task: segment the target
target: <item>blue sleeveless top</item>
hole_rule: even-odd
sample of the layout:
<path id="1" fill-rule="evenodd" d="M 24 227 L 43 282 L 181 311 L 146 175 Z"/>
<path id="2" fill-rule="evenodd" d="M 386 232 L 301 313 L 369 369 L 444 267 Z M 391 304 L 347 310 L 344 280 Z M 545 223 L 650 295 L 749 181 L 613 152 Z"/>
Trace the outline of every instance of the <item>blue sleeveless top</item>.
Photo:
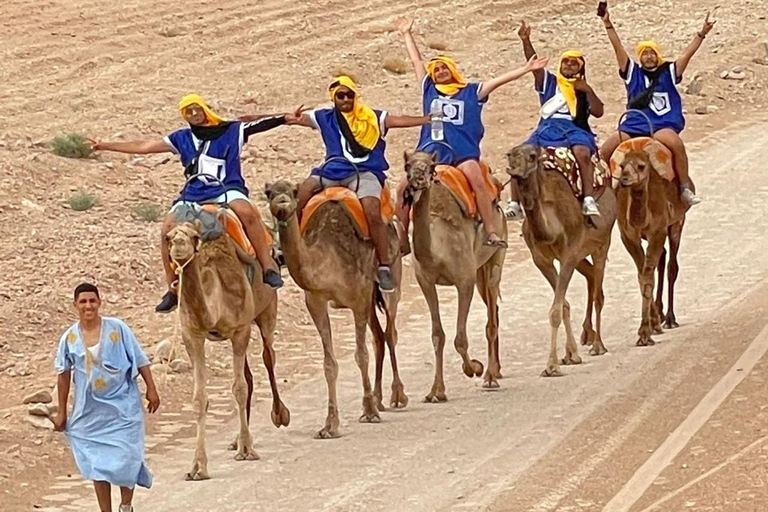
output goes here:
<path id="1" fill-rule="evenodd" d="M 326 150 L 325 160 L 341 156 L 346 161 L 336 160 L 324 166 L 318 167 L 312 170 L 312 174 L 318 176 L 322 173 L 323 178 L 336 181 L 344 180 L 356 174 L 354 164 L 360 172 L 373 172 L 382 184 L 386 179 L 386 170 L 390 169 L 385 156 L 386 143 L 385 139 L 387 131 L 386 124 L 387 111 L 374 110 L 379 122 L 381 136 L 376 145 L 368 155 L 357 158 L 353 156 L 346 140 L 343 136 L 334 112 L 333 108 L 315 110 L 308 113 L 309 118 L 314 126 L 321 134 Z"/>
<path id="2" fill-rule="evenodd" d="M 433 104 L 439 105 L 442 113 L 444 140 L 456 153 L 457 162 L 480 159 L 480 143 L 484 135 L 484 127 L 482 123 L 482 110 L 488 98 L 487 96 L 481 100 L 477 97 L 482 83 L 470 83 L 453 96 L 446 96 L 439 92 L 430 76 L 426 75 L 422 83 L 423 95 L 423 115 L 431 115 Z M 438 144 L 425 146 L 432 141 L 431 130 L 431 125 L 422 125 L 418 146 L 430 152 L 437 151 L 440 163 L 449 163 L 453 157 L 448 149 Z"/>
<path id="3" fill-rule="evenodd" d="M 682 81 L 682 76 L 677 75 L 676 65 L 673 61 L 669 67 L 669 72 L 662 73 L 659 80 L 649 106 L 642 110 L 651 120 L 654 132 L 667 128 L 679 133 L 685 128 L 685 122 L 681 95 L 675 86 Z M 625 82 L 628 99 L 635 98 L 650 86 L 650 79 L 644 74 L 640 65 L 630 58 L 627 73 L 620 73 Z M 620 130 L 632 136 L 645 136 L 650 134 L 647 120 L 642 115 L 629 113 L 621 125 Z"/>

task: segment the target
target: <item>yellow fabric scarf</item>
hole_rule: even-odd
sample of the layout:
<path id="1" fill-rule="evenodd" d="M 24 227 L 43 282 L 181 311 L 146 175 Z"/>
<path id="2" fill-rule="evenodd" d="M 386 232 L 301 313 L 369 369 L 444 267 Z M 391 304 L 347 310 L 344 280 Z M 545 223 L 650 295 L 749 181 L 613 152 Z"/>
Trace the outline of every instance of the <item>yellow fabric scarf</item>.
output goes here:
<path id="1" fill-rule="evenodd" d="M 442 63 L 447 66 L 453 78 L 453 82 L 448 84 L 436 84 L 436 87 L 439 92 L 445 95 L 452 96 L 454 95 L 467 86 L 467 82 L 459 72 L 455 61 L 449 57 L 445 56 L 437 56 L 429 61 L 427 65 L 427 71 L 431 79 L 435 82 L 435 68 L 438 63 Z"/>
<path id="2" fill-rule="evenodd" d="M 659 45 L 655 41 L 649 40 L 640 42 L 637 47 L 637 55 L 639 60 L 642 56 L 642 55 L 646 49 L 650 49 L 656 54 L 657 58 L 657 66 L 663 65 L 664 61 L 661 49 Z"/>
<path id="3" fill-rule="evenodd" d="M 203 126 L 216 126 L 225 122 L 221 117 L 214 112 L 203 98 L 196 94 L 188 94 L 181 99 L 179 103 L 178 108 L 182 115 L 183 118 L 184 114 L 184 110 L 191 105 L 196 104 L 202 108 L 206 116 L 206 122 Z"/>
<path id="4" fill-rule="evenodd" d="M 575 118 L 577 114 L 577 98 L 576 91 L 574 87 L 575 78 L 567 78 L 562 75 L 562 62 L 566 59 L 578 59 L 581 63 L 579 77 L 584 77 L 584 57 L 581 51 L 575 50 L 569 50 L 562 54 L 559 62 L 556 76 L 559 89 L 566 101 L 571 115 Z"/>
<path id="5" fill-rule="evenodd" d="M 359 101 L 359 96 L 356 84 L 350 77 L 342 75 L 334 78 L 329 89 L 332 102 L 339 87 L 344 86 L 355 93 L 354 105 L 351 112 L 341 112 L 346 120 L 355 139 L 358 143 L 369 150 L 374 148 L 380 139 L 380 130 L 378 118 L 373 110 Z"/>

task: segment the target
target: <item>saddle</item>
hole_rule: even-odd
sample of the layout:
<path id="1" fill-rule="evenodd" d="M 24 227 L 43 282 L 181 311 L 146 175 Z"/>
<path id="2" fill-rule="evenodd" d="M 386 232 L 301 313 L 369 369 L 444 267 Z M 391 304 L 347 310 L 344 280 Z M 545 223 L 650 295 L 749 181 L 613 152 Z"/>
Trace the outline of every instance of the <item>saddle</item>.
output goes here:
<path id="1" fill-rule="evenodd" d="M 368 239 L 370 235 L 368 225 L 361 202 L 355 192 L 345 187 L 330 187 L 314 195 L 308 202 L 303 211 L 299 230 L 303 234 L 312 216 L 320 206 L 328 202 L 332 202 L 340 204 L 345 212 L 352 221 L 359 235 L 364 239 Z M 386 223 L 390 223 L 394 217 L 395 211 L 391 201 L 391 196 L 388 188 L 384 185 L 380 198 L 382 220 Z"/>
<path id="2" fill-rule="evenodd" d="M 231 239 L 245 252 L 254 258 L 256 254 L 252 245 L 246 234 L 242 223 L 235 213 L 235 212 L 228 208 L 221 208 L 217 205 L 213 204 L 203 204 L 201 207 L 203 211 L 209 212 L 215 215 L 220 211 L 224 213 L 219 218 L 223 225 L 224 230 Z M 267 240 L 268 245 L 273 245 L 273 240 L 272 233 L 262 222 L 262 226 Z"/>
<path id="3" fill-rule="evenodd" d="M 565 177 L 572 190 L 575 197 L 580 200 L 583 198 L 583 185 L 579 171 L 579 167 L 574 155 L 570 148 L 564 147 L 542 147 L 540 159 L 545 170 L 558 172 Z M 593 181 L 593 196 L 596 200 L 601 196 L 605 189 L 611 181 L 611 174 L 607 166 L 597 155 L 593 155 L 591 160 L 594 166 Z"/>
<path id="4" fill-rule="evenodd" d="M 673 163 L 673 156 L 670 150 L 661 143 L 650 137 L 638 137 L 627 140 L 621 143 L 612 155 L 610 162 L 610 168 L 612 177 L 616 180 L 620 179 L 621 169 L 621 165 L 627 153 L 633 150 L 640 150 L 646 152 L 656 171 L 665 179 L 669 181 L 673 181 L 676 175 Z"/>
<path id="5" fill-rule="evenodd" d="M 474 192 L 469 182 L 463 172 L 459 169 L 455 167 L 447 165 L 436 165 L 436 180 L 446 186 L 452 194 L 466 216 L 474 219 L 478 214 L 477 204 Z M 499 200 L 502 188 L 500 183 L 494 178 L 488 165 L 484 162 L 480 162 L 484 184 L 485 187 L 492 199 L 493 204 Z"/>

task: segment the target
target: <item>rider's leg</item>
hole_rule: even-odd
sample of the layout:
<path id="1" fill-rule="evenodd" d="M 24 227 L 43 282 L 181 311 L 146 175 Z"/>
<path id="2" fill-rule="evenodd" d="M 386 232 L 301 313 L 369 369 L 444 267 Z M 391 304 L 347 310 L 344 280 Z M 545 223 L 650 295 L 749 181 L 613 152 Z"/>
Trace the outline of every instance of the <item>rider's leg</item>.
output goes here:
<path id="1" fill-rule="evenodd" d="M 401 251 L 404 255 L 410 253 L 409 233 L 410 215 L 411 205 L 405 204 L 404 197 L 405 190 L 408 184 L 407 180 L 403 179 L 398 185 L 396 192 L 396 215 L 404 229 L 404 236 L 400 243 Z"/>
<path id="2" fill-rule="evenodd" d="M 297 198 L 297 207 L 296 211 L 298 219 L 300 220 L 304 208 L 311 198 L 321 189 L 320 180 L 314 176 L 310 176 L 301 183 L 298 189 Z"/>
<path id="3" fill-rule="evenodd" d="M 478 161 L 474 160 L 466 160 L 457 166 L 467 178 L 474 193 L 478 209 L 483 225 L 485 231 L 488 237 L 488 242 L 494 245 L 504 245 L 503 241 L 495 231 L 494 226 L 494 211 L 492 203 L 492 198 L 487 188 L 482 174 L 482 170 Z"/>
<path id="4" fill-rule="evenodd" d="M 687 154 L 685 146 L 679 135 L 673 130 L 667 128 L 658 131 L 654 134 L 654 138 L 663 144 L 672 152 L 675 171 L 680 181 L 681 195 L 685 201 L 692 205 L 701 201 L 693 193 L 689 175 L 689 166 Z"/>
<path id="5" fill-rule="evenodd" d="M 156 312 L 165 313 L 173 312 L 178 304 L 177 296 L 172 286 L 177 282 L 177 277 L 172 267 L 169 250 L 169 244 L 166 237 L 176 223 L 176 218 L 175 214 L 172 210 L 166 217 L 163 223 L 161 230 L 160 250 L 162 259 L 163 268 L 168 288 L 160 303 L 156 307 Z"/>
<path id="6" fill-rule="evenodd" d="M 622 132 L 616 131 L 609 136 L 603 144 L 600 150 L 600 154 L 603 161 L 610 163 L 611 157 L 622 141 L 628 140 L 630 138 L 627 134 Z"/>
<path id="7" fill-rule="evenodd" d="M 279 274 L 278 266 L 271 255 L 266 233 L 259 211 L 248 199 L 239 198 L 229 202 L 229 206 L 240 220 L 247 236 L 255 250 L 257 258 L 263 270 L 265 283 L 272 288 L 278 288 L 282 286 L 283 282 Z"/>
<path id="8" fill-rule="evenodd" d="M 593 196 L 594 166 L 591 157 L 591 151 L 587 146 L 579 145 L 572 146 L 572 151 L 578 165 L 582 183 L 582 191 L 584 195 L 583 208 L 584 215 L 596 216 L 600 214 Z"/>

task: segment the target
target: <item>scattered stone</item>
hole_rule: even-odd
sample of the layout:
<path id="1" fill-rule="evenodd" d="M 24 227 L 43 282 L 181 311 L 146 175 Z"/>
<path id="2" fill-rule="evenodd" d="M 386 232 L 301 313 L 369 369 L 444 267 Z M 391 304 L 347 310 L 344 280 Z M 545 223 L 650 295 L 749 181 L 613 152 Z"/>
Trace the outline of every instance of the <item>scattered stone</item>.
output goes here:
<path id="1" fill-rule="evenodd" d="M 160 363 L 156 363 L 152 365 L 152 372 L 159 375 L 163 375 L 168 374 L 169 370 L 169 366 L 166 364 Z"/>
<path id="2" fill-rule="evenodd" d="M 23 404 L 47 404 L 53 402 L 52 397 L 50 392 L 46 390 L 40 390 L 30 395 L 23 399 Z"/>
<path id="3" fill-rule="evenodd" d="M 34 416 L 49 417 L 57 413 L 58 411 L 58 406 L 53 404 L 49 405 L 42 403 L 35 404 L 31 404 L 28 409 L 29 414 Z"/>
<path id="4" fill-rule="evenodd" d="M 175 373 L 186 373 L 190 371 L 191 365 L 187 361 L 180 359 L 175 359 L 169 365 L 171 370 Z"/>
<path id="5" fill-rule="evenodd" d="M 33 416 L 29 415 L 31 416 L 26 416 L 24 420 L 36 428 L 46 430 L 53 430 L 54 427 L 52 422 L 49 419 L 37 416 Z"/>
<path id="6" fill-rule="evenodd" d="M 735 66 L 732 70 L 733 73 L 742 73 L 744 72 L 744 68 L 741 66 Z"/>
<path id="7" fill-rule="evenodd" d="M 153 360 L 157 362 L 166 362 L 170 360 L 172 345 L 171 341 L 166 339 L 167 340 L 163 340 L 156 346 Z"/>
<path id="8" fill-rule="evenodd" d="M 689 95 L 700 95 L 702 91 L 703 87 L 703 81 L 702 77 L 697 75 L 691 81 L 686 88 L 685 93 Z"/>
<path id="9" fill-rule="evenodd" d="M 746 73 L 743 71 L 726 71 L 721 72 L 720 76 L 722 79 L 733 80 L 744 80 L 746 77 Z M 733 68 L 736 69 L 738 68 Z"/>

